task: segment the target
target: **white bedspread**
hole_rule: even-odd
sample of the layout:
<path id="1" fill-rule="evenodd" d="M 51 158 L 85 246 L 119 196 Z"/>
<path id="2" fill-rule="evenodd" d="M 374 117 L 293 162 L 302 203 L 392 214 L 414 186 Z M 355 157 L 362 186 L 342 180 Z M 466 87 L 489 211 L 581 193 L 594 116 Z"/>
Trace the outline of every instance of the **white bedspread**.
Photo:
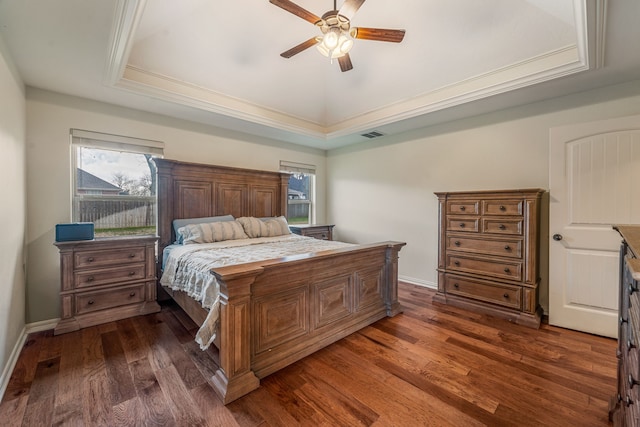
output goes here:
<path id="1" fill-rule="evenodd" d="M 219 316 L 219 285 L 210 269 L 224 266 L 271 259 L 287 256 L 310 253 L 346 247 L 354 245 L 342 242 L 322 240 L 290 234 L 284 236 L 235 240 L 212 243 L 186 245 L 177 247 L 170 252 L 168 257 L 165 261 L 165 267 L 160 283 L 169 288 L 186 292 L 189 296 L 200 302 L 204 308 L 210 309 L 207 318 L 196 335 L 196 340 L 203 350 L 209 347 L 216 336 L 217 324 Z"/>

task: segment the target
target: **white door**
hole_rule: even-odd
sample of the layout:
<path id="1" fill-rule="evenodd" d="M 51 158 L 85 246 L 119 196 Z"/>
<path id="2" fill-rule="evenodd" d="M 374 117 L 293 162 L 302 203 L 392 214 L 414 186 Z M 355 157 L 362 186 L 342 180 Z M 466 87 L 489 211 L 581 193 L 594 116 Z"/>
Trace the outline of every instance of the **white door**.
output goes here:
<path id="1" fill-rule="evenodd" d="M 640 224 L 640 116 L 627 117 L 553 128 L 550 130 L 549 165 L 550 208 L 549 231 L 549 323 L 554 325 L 610 337 L 617 337 L 618 285 L 620 235 L 612 229 L 612 224 Z"/>

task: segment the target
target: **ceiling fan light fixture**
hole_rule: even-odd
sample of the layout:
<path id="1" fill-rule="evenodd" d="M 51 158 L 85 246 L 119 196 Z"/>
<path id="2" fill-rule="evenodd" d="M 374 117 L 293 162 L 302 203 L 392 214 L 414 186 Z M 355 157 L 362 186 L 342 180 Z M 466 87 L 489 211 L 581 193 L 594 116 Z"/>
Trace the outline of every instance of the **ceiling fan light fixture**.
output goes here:
<path id="1" fill-rule="evenodd" d="M 317 38 L 318 41 L 317 48 L 320 53 L 326 57 L 333 59 L 343 56 L 349 52 L 353 46 L 353 39 L 349 32 L 340 29 L 335 27 L 327 31 L 324 35 Z"/>

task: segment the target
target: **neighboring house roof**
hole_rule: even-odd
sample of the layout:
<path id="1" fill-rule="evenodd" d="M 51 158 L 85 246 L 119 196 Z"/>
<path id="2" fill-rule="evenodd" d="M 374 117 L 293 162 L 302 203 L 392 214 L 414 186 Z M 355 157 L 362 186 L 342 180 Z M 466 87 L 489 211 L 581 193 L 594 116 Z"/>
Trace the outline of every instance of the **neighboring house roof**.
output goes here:
<path id="1" fill-rule="evenodd" d="M 98 190 L 121 193 L 124 190 L 94 175 L 79 168 L 77 168 L 77 189 L 82 190 Z"/>
<path id="2" fill-rule="evenodd" d="M 289 188 L 288 191 L 288 195 L 289 199 L 305 199 L 305 195 L 304 192 L 296 190 Z"/>

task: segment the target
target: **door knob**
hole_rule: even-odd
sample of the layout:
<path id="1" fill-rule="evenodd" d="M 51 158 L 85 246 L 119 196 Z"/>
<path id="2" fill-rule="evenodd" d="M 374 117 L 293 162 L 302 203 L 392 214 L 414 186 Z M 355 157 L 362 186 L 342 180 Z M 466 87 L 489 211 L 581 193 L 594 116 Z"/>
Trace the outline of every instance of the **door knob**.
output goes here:
<path id="1" fill-rule="evenodd" d="M 563 239 L 563 236 L 560 234 L 555 234 L 554 233 L 553 238 L 555 241 L 559 241 Z"/>

